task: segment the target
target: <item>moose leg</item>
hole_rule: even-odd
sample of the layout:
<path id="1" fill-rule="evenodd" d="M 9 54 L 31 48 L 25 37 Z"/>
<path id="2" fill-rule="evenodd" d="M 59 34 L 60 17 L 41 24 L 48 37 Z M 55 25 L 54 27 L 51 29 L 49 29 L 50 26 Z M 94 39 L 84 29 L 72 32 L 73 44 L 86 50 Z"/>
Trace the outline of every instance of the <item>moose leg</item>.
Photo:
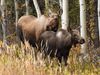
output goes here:
<path id="1" fill-rule="evenodd" d="M 67 65 L 67 57 L 65 56 L 63 56 L 64 64 Z"/>
<path id="2" fill-rule="evenodd" d="M 30 39 L 29 37 L 29 42 L 31 46 L 32 44 L 32 47 L 36 47 L 36 40 L 35 39 L 31 37 Z"/>
<path id="3" fill-rule="evenodd" d="M 66 51 L 65 52 L 63 55 L 63 57 L 65 65 L 69 64 L 67 62 L 70 50 L 69 49 Z"/>
<path id="4" fill-rule="evenodd" d="M 20 27 L 17 27 L 17 34 L 19 38 L 22 42 L 24 45 L 24 38 L 22 30 Z"/>

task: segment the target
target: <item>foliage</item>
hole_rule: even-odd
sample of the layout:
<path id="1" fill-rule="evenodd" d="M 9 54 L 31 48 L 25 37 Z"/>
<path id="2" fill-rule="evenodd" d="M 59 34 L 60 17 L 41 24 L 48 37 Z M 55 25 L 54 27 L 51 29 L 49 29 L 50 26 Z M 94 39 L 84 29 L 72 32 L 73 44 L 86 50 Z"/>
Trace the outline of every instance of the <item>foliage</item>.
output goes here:
<path id="1" fill-rule="evenodd" d="M 79 6 L 79 0 L 69 0 L 69 19 L 70 19 L 69 23 L 71 26 L 71 27 L 75 28 L 79 26 L 80 24 L 80 19 Z"/>
<path id="2" fill-rule="evenodd" d="M 99 64 L 96 60 L 95 63 L 95 64 L 88 59 L 84 60 L 84 62 L 83 62 L 79 60 L 79 56 L 77 56 L 80 50 L 80 47 L 72 48 L 69 56 L 68 65 L 66 66 L 64 66 L 62 62 L 62 64 L 59 64 L 58 60 L 55 58 L 51 60 L 49 57 L 45 59 L 42 57 L 42 53 L 38 52 L 35 52 L 37 49 L 31 47 L 27 44 L 26 46 L 21 45 L 20 47 L 18 44 L 12 44 L 7 46 L 6 48 L 2 47 L 2 42 L 0 42 L 0 52 L 1 50 L 0 55 L 0 74 L 3 75 L 48 75 L 46 74 L 51 75 L 99 75 L 100 73 L 99 71 L 100 69 L 98 66 L 100 66 L 100 62 Z M 92 55 L 94 55 L 93 53 Z M 90 55 L 89 56 L 90 58 Z"/>

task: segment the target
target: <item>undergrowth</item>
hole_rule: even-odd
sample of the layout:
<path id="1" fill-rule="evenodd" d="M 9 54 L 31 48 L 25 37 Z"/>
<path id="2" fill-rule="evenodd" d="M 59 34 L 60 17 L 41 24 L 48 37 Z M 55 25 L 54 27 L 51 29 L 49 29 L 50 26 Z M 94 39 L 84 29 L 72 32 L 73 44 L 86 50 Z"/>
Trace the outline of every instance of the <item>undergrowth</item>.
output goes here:
<path id="1" fill-rule="evenodd" d="M 28 47 L 22 45 L 20 46 L 17 44 L 12 44 L 8 46 L 4 47 L 2 46 L 2 42 L 0 42 L 0 75 L 100 75 L 100 62 L 98 61 L 93 62 L 90 54 L 89 53 L 87 57 L 81 58 L 84 60 L 81 60 L 80 55 L 80 49 L 79 47 L 73 48 L 71 49 L 68 61 L 68 65 L 66 66 L 64 66 L 62 62 L 62 64 L 59 64 L 58 60 L 55 58 L 51 60 L 49 57 L 48 55 L 48 57 L 44 59 L 42 56 L 43 56 L 43 53 L 38 52 L 37 49 L 33 48 L 29 46 L 26 46 Z"/>

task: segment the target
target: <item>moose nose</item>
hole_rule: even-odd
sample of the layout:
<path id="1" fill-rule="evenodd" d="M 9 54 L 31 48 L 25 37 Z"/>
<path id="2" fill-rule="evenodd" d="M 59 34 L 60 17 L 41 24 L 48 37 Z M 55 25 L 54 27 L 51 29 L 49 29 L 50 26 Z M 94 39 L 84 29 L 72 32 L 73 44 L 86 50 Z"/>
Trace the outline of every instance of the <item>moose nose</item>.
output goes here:
<path id="1" fill-rule="evenodd" d="M 86 40 L 82 39 L 80 40 L 80 44 L 82 44 L 86 42 L 84 41 Z"/>

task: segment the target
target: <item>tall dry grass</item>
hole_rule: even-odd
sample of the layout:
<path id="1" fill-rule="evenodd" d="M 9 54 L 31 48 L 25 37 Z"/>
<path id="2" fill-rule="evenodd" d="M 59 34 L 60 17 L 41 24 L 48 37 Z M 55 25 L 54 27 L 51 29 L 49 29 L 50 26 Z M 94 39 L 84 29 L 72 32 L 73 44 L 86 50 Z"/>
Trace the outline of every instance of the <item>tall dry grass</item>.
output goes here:
<path id="1" fill-rule="evenodd" d="M 30 45 L 24 46 L 23 45 L 19 46 L 18 44 L 12 44 L 6 47 L 2 47 L 2 41 L 0 44 L 0 75 L 100 75 L 100 62 L 96 60 L 97 61 L 91 61 L 95 59 L 95 58 L 90 57 L 96 54 L 92 52 L 85 57 L 81 58 L 83 59 L 81 62 L 80 56 L 80 52 L 79 54 L 80 49 L 79 47 L 73 48 L 71 49 L 68 61 L 68 65 L 66 66 L 62 65 L 64 64 L 59 64 L 58 60 L 55 58 L 51 60 L 49 57 L 45 58 L 45 59 L 42 57 L 43 53 L 38 52 L 38 50 L 29 46 Z M 98 55 L 97 57 L 99 57 Z M 91 54 L 92 53 L 94 54 Z"/>

